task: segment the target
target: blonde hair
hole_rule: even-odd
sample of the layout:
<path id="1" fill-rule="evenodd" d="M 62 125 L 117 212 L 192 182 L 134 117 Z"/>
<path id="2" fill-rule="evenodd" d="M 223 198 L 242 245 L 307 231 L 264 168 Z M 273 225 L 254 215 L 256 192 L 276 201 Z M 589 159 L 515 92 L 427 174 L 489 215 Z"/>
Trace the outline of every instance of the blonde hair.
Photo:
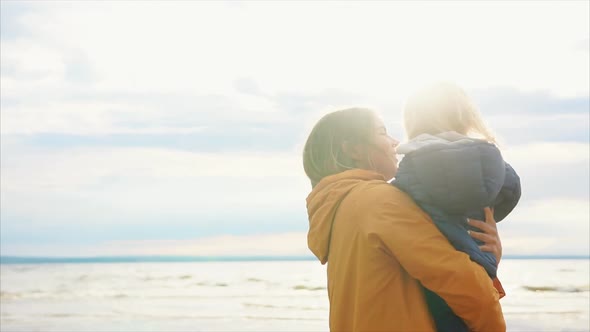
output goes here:
<path id="1" fill-rule="evenodd" d="M 313 128 L 306 142 L 303 153 L 303 164 L 305 172 L 310 180 L 313 188 L 321 179 L 327 176 L 332 175 L 351 169 L 356 168 L 355 162 L 342 150 L 345 143 L 356 144 L 362 143 L 371 144 L 371 137 L 374 131 L 374 124 L 377 117 L 376 113 L 369 109 L 363 108 L 351 108 L 333 112 L 323 116 Z"/>
<path id="2" fill-rule="evenodd" d="M 485 124 L 477 108 L 472 101 L 463 90 L 455 84 L 446 82 L 440 82 L 432 85 L 417 92 L 407 100 L 404 109 L 404 123 L 408 139 L 412 139 L 421 134 L 429 134 L 434 135 L 449 131 L 454 131 L 466 135 L 474 134 L 486 140 L 491 143 L 496 143 L 496 138 Z"/>

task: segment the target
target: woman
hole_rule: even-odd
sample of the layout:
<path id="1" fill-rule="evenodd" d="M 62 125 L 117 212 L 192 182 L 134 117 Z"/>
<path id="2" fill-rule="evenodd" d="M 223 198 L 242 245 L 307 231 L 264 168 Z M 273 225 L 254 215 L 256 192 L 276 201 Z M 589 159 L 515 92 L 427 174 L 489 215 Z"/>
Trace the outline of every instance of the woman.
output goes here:
<path id="1" fill-rule="evenodd" d="M 307 199 L 310 228 L 308 235 L 309 248 L 327 268 L 330 306 L 330 330 L 338 331 L 434 331 L 435 327 L 422 293 L 421 284 L 441 296 L 456 314 L 474 331 L 502 331 L 506 329 L 497 291 L 483 268 L 470 260 L 466 254 L 456 251 L 438 230 L 429 217 L 404 193 L 388 183 L 397 173 L 396 147 L 398 143 L 388 135 L 382 121 L 371 110 L 355 108 L 331 113 L 323 117 L 312 130 L 304 149 L 304 168 L 314 188 Z M 486 209 L 486 223 L 477 223 L 487 234 L 486 242 L 500 259 L 501 249 L 492 213 Z"/>

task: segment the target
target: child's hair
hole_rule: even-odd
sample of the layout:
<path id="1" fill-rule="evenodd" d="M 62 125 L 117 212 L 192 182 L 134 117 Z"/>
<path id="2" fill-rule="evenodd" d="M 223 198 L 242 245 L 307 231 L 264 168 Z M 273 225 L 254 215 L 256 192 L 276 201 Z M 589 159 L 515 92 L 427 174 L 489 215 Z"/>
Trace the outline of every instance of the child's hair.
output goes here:
<path id="1" fill-rule="evenodd" d="M 460 87 L 455 84 L 446 82 L 440 82 L 427 87 L 419 91 L 407 99 L 404 109 L 404 118 L 405 128 L 409 140 L 421 134 L 429 134 L 434 135 L 449 131 L 454 131 L 464 135 L 473 134 L 477 135 L 491 143 L 496 143 L 495 137 L 485 124 L 477 108 L 472 101 Z"/>
<path id="2" fill-rule="evenodd" d="M 372 110 L 364 108 L 350 108 L 330 113 L 322 117 L 313 128 L 306 142 L 303 153 L 303 163 L 304 169 L 313 187 L 322 179 L 327 176 L 333 175 L 356 167 L 353 160 L 343 152 L 343 144 L 348 143 L 352 144 L 365 143 L 370 144 L 371 136 L 373 133 L 374 122 L 377 116 Z"/>

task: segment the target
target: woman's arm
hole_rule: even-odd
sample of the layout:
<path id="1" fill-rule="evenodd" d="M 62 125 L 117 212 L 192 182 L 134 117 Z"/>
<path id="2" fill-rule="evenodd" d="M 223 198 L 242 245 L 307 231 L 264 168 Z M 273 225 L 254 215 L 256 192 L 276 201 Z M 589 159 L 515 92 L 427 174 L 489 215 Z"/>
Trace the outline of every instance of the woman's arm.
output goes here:
<path id="1" fill-rule="evenodd" d="M 506 327 L 499 300 L 499 293 L 494 287 L 492 281 L 482 267 L 471 261 L 468 255 L 454 249 L 433 223 L 429 216 L 418 207 L 409 197 L 398 190 L 394 188 L 376 193 L 375 208 L 370 213 L 374 220 L 375 229 L 371 230 L 379 236 L 383 244 L 384 250 L 394 256 L 410 275 L 421 282 L 424 286 L 442 297 L 456 314 L 463 319 L 471 331 L 505 331 Z"/>
<path id="2" fill-rule="evenodd" d="M 472 226 L 481 230 L 483 233 L 469 231 L 469 234 L 474 238 L 483 242 L 484 244 L 479 247 L 482 251 L 494 253 L 498 266 L 502 255 L 502 247 L 498 231 L 497 230 L 497 224 L 494 218 L 494 211 L 488 207 L 484 209 L 485 217 L 485 222 L 477 220 L 468 219 L 468 223 Z M 501 283 L 497 277 L 493 279 L 494 286 L 498 291 L 502 299 L 506 294 Z"/>
<path id="3" fill-rule="evenodd" d="M 479 247 L 482 251 L 493 253 L 498 265 L 502 256 L 502 247 L 499 235 L 497 229 L 497 225 L 495 220 L 493 211 L 488 206 L 484 210 L 486 221 L 481 221 L 472 219 L 468 219 L 468 224 L 483 231 L 481 232 L 476 232 L 468 231 L 471 236 L 472 237 L 485 243 Z"/>

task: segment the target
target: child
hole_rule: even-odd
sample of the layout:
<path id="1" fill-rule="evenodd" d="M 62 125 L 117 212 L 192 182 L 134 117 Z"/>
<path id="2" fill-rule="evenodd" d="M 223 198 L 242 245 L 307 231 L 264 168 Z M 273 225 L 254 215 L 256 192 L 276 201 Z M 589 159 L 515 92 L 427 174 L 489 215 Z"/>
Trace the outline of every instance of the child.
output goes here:
<path id="1" fill-rule="evenodd" d="M 496 277 L 497 263 L 495 256 L 491 253 L 481 251 L 479 247 L 482 243 L 472 238 L 468 232 L 476 231 L 468 226 L 467 218 L 483 220 L 483 210 L 487 205 L 493 209 L 494 219 L 498 222 L 505 218 L 517 204 L 521 194 L 519 177 L 509 164 L 504 162 L 493 137 L 484 124 L 478 111 L 462 89 L 452 83 L 437 83 L 411 96 L 406 103 L 404 111 L 405 126 L 409 141 L 398 146 L 397 153 L 405 155 L 399 166 L 398 172 L 392 184 L 409 194 L 422 209 L 430 215 L 435 224 L 455 248 L 468 254 L 472 260 L 483 266 L 503 296 L 503 291 Z M 426 299 L 436 324 L 438 331 L 468 331 L 466 326 L 438 295 L 425 288 Z M 481 138 L 469 136 L 475 134 Z"/>

